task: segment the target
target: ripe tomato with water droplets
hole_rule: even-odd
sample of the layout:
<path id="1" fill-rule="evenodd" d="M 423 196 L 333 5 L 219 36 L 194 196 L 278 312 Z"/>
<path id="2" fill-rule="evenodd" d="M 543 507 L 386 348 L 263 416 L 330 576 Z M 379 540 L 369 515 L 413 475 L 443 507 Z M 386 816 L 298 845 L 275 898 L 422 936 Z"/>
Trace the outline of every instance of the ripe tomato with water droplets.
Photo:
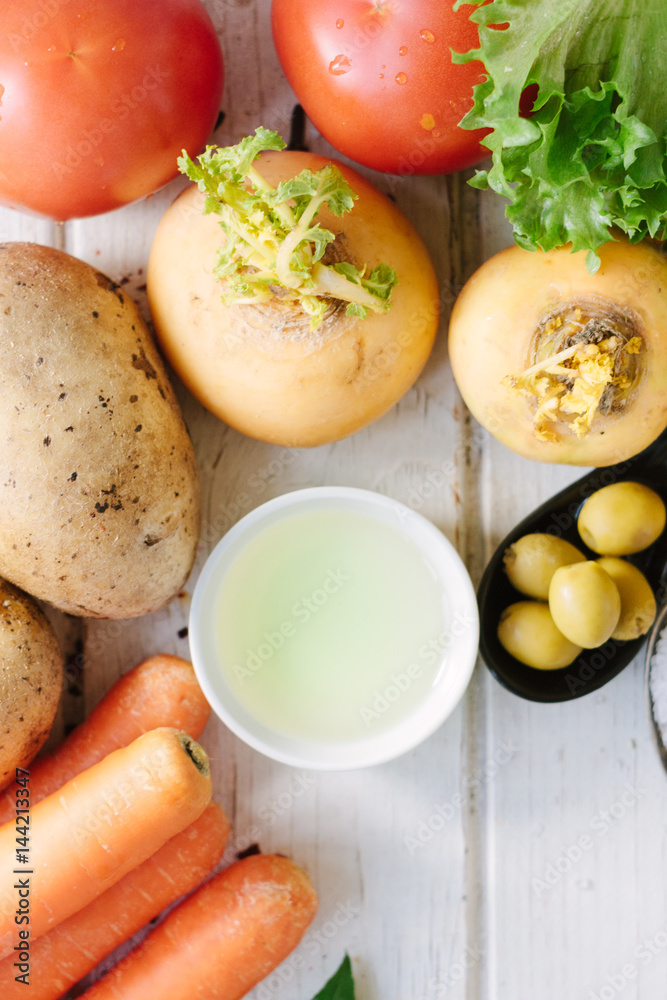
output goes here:
<path id="1" fill-rule="evenodd" d="M 215 125 L 223 86 L 222 54 L 213 23 L 200 0 L 23 0 L 6 0 L 2 5 L 2 31 L 0 35 L 0 203 L 62 221 L 109 211 L 155 191 L 178 174 L 177 158 L 184 146 L 193 156 L 202 150 Z"/>
<path id="2" fill-rule="evenodd" d="M 452 64 L 450 49 L 462 53 L 478 46 L 477 26 L 468 19 L 474 7 L 467 5 L 456 12 L 452 10 L 453 0 L 321 0 L 304 4 L 303 0 L 272 0 L 272 28 L 279 59 L 296 96 L 317 129 L 341 153 L 366 166 L 392 174 L 447 174 L 473 165 L 491 154 L 479 143 L 485 132 L 460 129 L 458 123 L 472 106 L 472 88 L 483 79 L 482 63 Z"/>

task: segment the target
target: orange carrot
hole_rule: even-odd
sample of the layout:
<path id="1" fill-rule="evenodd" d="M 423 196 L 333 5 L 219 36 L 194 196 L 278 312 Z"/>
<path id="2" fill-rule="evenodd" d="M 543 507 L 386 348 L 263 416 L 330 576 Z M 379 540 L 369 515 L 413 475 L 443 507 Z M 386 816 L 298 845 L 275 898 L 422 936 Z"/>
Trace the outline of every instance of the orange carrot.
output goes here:
<path id="1" fill-rule="evenodd" d="M 11 953 L 19 938 L 16 917 L 28 913 L 31 941 L 37 938 L 91 902 L 202 814 L 211 797 L 211 781 L 206 753 L 187 734 L 163 727 L 142 735 L 129 746 L 115 751 L 30 809 L 27 860 L 26 864 L 17 857 L 17 832 L 19 821 L 0 827 L 0 959 Z"/>
<path id="2" fill-rule="evenodd" d="M 88 905 L 30 944 L 24 957 L 29 968 L 29 989 L 15 978 L 19 974 L 14 964 L 21 956 L 15 952 L 0 962 L 0 982 L 3 1000 L 24 1000 L 27 994 L 31 1000 L 56 1000 L 89 972 L 102 960 L 179 897 L 192 891 L 210 873 L 222 856 L 229 832 L 229 822 L 219 806 L 212 802 L 197 820 L 170 840 L 151 857 Z"/>
<path id="3" fill-rule="evenodd" d="M 176 908 L 131 952 L 113 969 L 83 994 L 82 1000 L 239 1000 L 288 956 L 301 939 L 317 908 L 315 891 L 306 875 L 289 860 L 280 856 L 254 855 L 237 862 L 216 876 Z"/>
<path id="4" fill-rule="evenodd" d="M 114 750 L 127 745 L 143 733 L 156 728 L 167 726 L 182 730 L 197 739 L 206 724 L 210 710 L 196 679 L 192 666 L 187 660 L 167 654 L 160 654 L 147 659 L 122 676 L 92 711 L 86 721 L 70 734 L 54 753 L 35 760 L 30 766 L 29 796 L 33 805 Z M 14 818 L 17 785 L 13 782 L 0 796 L 0 825 Z"/>

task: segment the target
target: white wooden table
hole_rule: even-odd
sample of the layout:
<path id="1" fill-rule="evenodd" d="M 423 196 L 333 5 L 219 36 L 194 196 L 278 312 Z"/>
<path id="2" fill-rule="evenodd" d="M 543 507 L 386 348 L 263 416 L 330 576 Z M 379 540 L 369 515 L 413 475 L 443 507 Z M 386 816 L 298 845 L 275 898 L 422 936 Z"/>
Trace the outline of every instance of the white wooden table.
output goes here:
<path id="1" fill-rule="evenodd" d="M 533 705 L 508 694 L 479 664 L 464 702 L 439 731 L 418 749 L 388 765 L 351 773 L 317 774 L 275 764 L 245 746 L 214 719 L 201 738 L 214 760 L 216 795 L 234 823 L 228 859 L 252 843 L 289 855 L 308 870 L 321 896 L 321 910 L 300 949 L 305 968 L 286 964 L 251 996 L 257 1000 L 310 1000 L 349 950 L 354 962 L 359 1000 L 652 1000 L 665 997 L 667 981 L 667 781 L 652 745 L 645 705 L 642 656 L 600 692 L 566 705 Z M 459 397 L 447 361 L 447 314 L 457 291 L 481 261 L 512 241 L 498 201 L 467 188 L 464 177 L 398 179 L 367 173 L 380 188 L 391 193 L 422 234 L 435 261 L 442 291 L 443 323 L 434 355 L 416 386 L 386 417 L 345 441 L 313 450 L 287 451 L 244 438 L 203 410 L 181 386 L 177 387 L 197 452 L 204 496 L 203 523 L 229 526 L 250 508 L 287 490 L 326 483 L 372 488 L 403 501 L 432 519 L 458 547 L 476 583 L 493 548 L 519 518 L 582 471 L 532 464 L 512 454 L 474 425 Z M 187 595 L 147 618 L 117 622 L 69 619 L 49 611 L 67 650 L 69 679 L 53 738 L 83 717 L 118 676 L 146 656 L 162 650 L 188 656 L 187 638 L 178 637 L 189 616 Z M 225 118 L 215 140 L 227 145 L 262 124 L 286 134 L 295 101 L 273 51 L 269 22 L 270 0 L 206 0 L 226 56 Z M 151 199 L 105 216 L 58 226 L 15 213 L 0 211 L 0 239 L 26 239 L 59 246 L 122 281 L 148 314 L 143 285 L 151 240 L 161 214 L 184 183 L 178 180 Z M 188 593 L 219 532 L 205 531 Z M 313 130 L 307 131 L 310 149 L 334 153 Z M 250 485 L 256 472 L 267 485 L 261 492 Z"/>

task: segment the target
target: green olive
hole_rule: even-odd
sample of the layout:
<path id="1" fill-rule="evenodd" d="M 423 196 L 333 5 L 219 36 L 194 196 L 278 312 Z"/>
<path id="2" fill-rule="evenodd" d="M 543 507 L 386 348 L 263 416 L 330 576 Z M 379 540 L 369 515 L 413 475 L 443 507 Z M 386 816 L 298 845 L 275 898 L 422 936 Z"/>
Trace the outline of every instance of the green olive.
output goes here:
<path id="1" fill-rule="evenodd" d="M 545 533 L 532 533 L 522 537 L 506 549 L 503 558 L 506 573 L 512 585 L 523 594 L 546 601 L 548 597 L 549 585 L 554 571 L 561 566 L 583 561 L 587 558 L 572 544 L 561 538 Z"/>
<path id="2" fill-rule="evenodd" d="M 584 542 L 593 551 L 602 555 L 621 556 L 639 552 L 653 543 L 664 530 L 666 519 L 665 504 L 659 495 L 647 486 L 634 482 L 624 481 L 607 486 L 597 491 L 584 503 L 578 518 L 577 527 Z"/>
<path id="3" fill-rule="evenodd" d="M 618 589 L 609 574 L 596 562 L 586 561 L 557 569 L 553 575 L 549 590 L 549 608 L 557 628 L 571 641 L 585 648 L 593 648 L 605 643 L 612 635 L 620 618 L 621 601 Z"/>
<path id="4" fill-rule="evenodd" d="M 571 642 L 557 629 L 546 603 L 535 601 L 521 601 L 511 605 L 502 612 L 498 628 L 498 639 L 507 652 L 525 665 L 545 670 L 559 669 L 568 665 L 574 661 L 581 651 L 581 647 Z"/>
<path id="5" fill-rule="evenodd" d="M 621 601 L 621 611 L 619 620 L 611 638 L 624 641 L 635 639 L 647 632 L 655 619 L 657 609 L 654 594 L 646 578 L 638 568 L 624 560 L 614 557 L 603 557 L 596 562 L 607 572 L 614 582 L 619 592 Z"/>

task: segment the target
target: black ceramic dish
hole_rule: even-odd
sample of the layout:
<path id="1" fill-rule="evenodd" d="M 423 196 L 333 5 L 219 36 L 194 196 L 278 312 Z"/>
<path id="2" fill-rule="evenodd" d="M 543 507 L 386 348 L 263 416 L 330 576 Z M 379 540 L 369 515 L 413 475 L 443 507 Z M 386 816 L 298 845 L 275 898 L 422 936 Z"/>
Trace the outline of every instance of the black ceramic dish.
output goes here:
<path id="1" fill-rule="evenodd" d="M 497 628 L 501 612 L 512 603 L 525 598 L 509 582 L 503 568 L 503 555 L 507 547 L 525 534 L 539 531 L 554 534 L 573 543 L 590 559 L 599 558 L 583 544 L 576 527 L 577 514 L 586 498 L 601 487 L 625 480 L 637 481 L 653 488 L 667 505 L 667 430 L 654 443 L 633 458 L 619 464 L 597 469 L 583 477 L 547 501 L 515 527 L 500 544 L 486 568 L 478 590 L 480 617 L 480 649 L 482 657 L 495 677 L 512 692 L 532 701 L 545 702 L 567 701 L 593 692 L 615 677 L 637 654 L 647 637 L 625 642 L 611 640 L 597 649 L 585 650 L 570 666 L 557 670 L 540 670 L 523 665 L 504 650 L 497 638 Z M 629 558 L 646 576 L 654 591 L 659 607 L 667 598 L 667 529 L 656 542 L 647 549 Z"/>

